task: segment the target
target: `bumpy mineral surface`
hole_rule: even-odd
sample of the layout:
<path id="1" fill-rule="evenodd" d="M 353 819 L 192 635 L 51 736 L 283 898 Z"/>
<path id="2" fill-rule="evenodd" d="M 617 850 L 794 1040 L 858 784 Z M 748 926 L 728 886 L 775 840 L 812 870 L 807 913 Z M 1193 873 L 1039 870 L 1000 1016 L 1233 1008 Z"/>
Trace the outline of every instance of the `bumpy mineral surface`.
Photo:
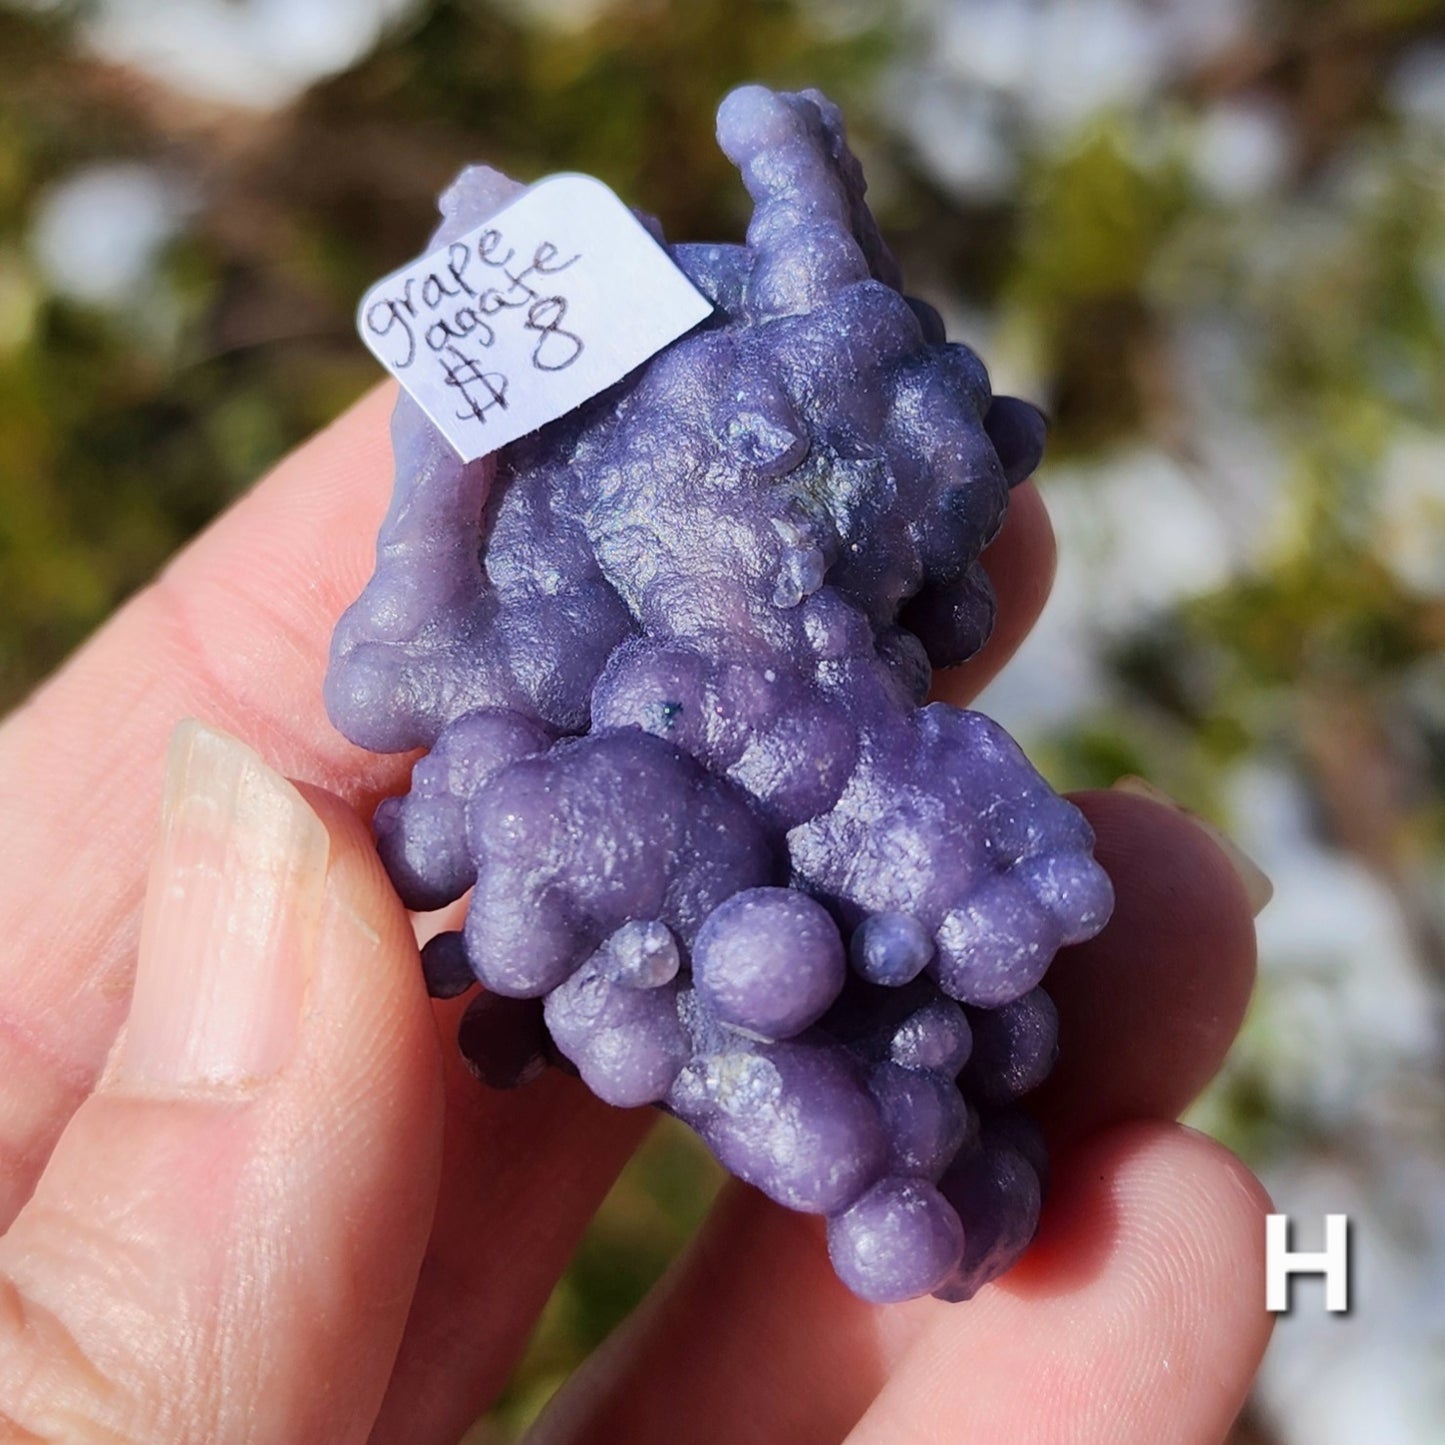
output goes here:
<path id="1" fill-rule="evenodd" d="M 995 601 L 978 557 L 1003 523 L 1010 486 L 1031 474 L 1043 450 L 1043 418 L 1028 403 L 992 395 L 986 369 L 902 283 L 873 218 L 836 108 L 821 95 L 745 87 L 721 104 L 717 132 L 755 204 L 746 244 L 675 245 L 670 255 L 716 307 L 711 318 L 580 409 L 484 460 L 464 465 L 405 395 L 393 418 L 396 484 L 372 580 L 336 629 L 326 700 L 340 730 L 375 751 L 425 748 L 406 795 L 384 802 L 375 820 L 381 855 L 409 907 L 434 910 L 472 890 L 464 931 L 438 936 L 423 955 L 434 993 L 483 985 L 464 1017 L 460 1043 L 482 1079 L 506 1087 L 560 1062 L 613 1105 L 657 1105 L 692 1125 L 728 1169 L 789 1208 L 826 1215 L 829 1251 L 840 1278 L 865 1299 L 965 1298 L 1015 1260 L 1035 1230 L 1046 1160 L 1038 1135 L 1016 1102 L 1049 1072 L 1057 1021 L 1040 981 L 1056 950 L 1098 932 L 1113 902 L 1082 815 L 1047 786 L 1007 734 L 981 714 L 926 700 L 932 670 L 967 659 L 989 636 Z M 443 196 L 439 245 L 477 226 L 519 190 L 494 170 L 473 167 Z"/>

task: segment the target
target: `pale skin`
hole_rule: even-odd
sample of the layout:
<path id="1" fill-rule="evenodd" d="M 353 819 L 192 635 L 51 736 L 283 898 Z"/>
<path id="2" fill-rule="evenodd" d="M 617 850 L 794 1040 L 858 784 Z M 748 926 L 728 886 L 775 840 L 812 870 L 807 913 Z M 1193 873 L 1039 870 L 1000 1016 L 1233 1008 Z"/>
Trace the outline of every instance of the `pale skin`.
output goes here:
<path id="1" fill-rule="evenodd" d="M 365 579 L 391 480 L 384 388 L 294 454 L 185 552 L 0 729 L 0 1290 L 0 1441 L 453 1442 L 499 1392 L 585 1224 L 652 1117 L 608 1109 L 560 1074 L 510 1095 L 485 1092 L 464 1070 L 450 1045 L 460 1004 L 426 1000 L 409 922 L 374 858 L 364 822 L 377 798 L 403 786 L 410 760 L 361 753 L 330 728 L 319 701 L 328 634 Z M 1060 1005 L 1066 1056 L 1038 1104 L 1055 1146 L 1055 1178 L 1040 1237 L 1022 1264 L 968 1305 L 864 1306 L 831 1276 L 819 1226 L 732 1184 L 673 1274 L 563 1392 L 536 1430 L 543 1443 L 943 1445 L 1219 1443 L 1243 1400 L 1268 1337 L 1261 1269 L 1267 1197 L 1239 1160 L 1173 1120 L 1217 1069 L 1240 1021 L 1253 976 L 1255 893 L 1223 850 L 1186 815 L 1159 802 L 1116 790 L 1080 795 L 1120 901 L 1101 937 L 1062 956 L 1048 982 Z M 1000 627 L 983 655 L 940 682 L 939 695 L 965 703 L 1026 636 L 1048 593 L 1054 546 L 1041 500 L 1027 483 L 987 561 L 1001 597 Z M 269 878 L 279 909 L 263 968 L 184 906 L 188 889 L 252 887 L 246 844 L 213 806 L 219 769 L 289 840 Z M 210 1034 L 173 1001 L 209 962 L 228 1000 Z M 172 749 L 169 828 L 156 849 L 168 740 L 188 716 L 219 729 Z"/>

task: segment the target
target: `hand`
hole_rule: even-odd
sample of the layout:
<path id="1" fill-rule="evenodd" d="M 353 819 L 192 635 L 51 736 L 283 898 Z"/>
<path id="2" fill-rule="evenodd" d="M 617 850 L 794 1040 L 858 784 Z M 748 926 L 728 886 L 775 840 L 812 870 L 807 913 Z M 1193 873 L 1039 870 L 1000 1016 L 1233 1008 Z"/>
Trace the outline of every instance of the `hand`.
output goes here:
<path id="1" fill-rule="evenodd" d="M 408 922 L 376 863 L 361 816 L 404 782 L 409 760 L 362 754 L 329 727 L 319 701 L 329 630 L 363 583 L 390 482 L 386 392 L 375 393 L 283 465 L 181 556 L 0 731 L 0 1159 L 0 1439 L 171 1442 L 452 1442 L 497 1394 L 589 1217 L 651 1118 L 608 1109 L 559 1073 L 510 1096 L 487 1093 L 468 1076 L 450 1043 L 461 1003 L 427 1004 Z M 1219 1442 L 1243 1398 L 1269 1332 L 1262 1294 L 1263 1192 L 1221 1147 L 1170 1122 L 1217 1068 L 1242 1016 L 1255 962 L 1250 892 L 1223 850 L 1185 814 L 1126 792 L 1081 794 L 1119 900 L 1103 935 L 1063 955 L 1048 981 L 1063 1015 L 1064 1060 L 1039 1101 L 1057 1155 L 1041 1236 L 1021 1265 L 968 1305 L 863 1306 L 832 1277 L 817 1223 L 732 1184 L 671 1279 L 569 1385 L 538 1427 L 539 1441 L 564 1442 L 857 1442 Z M 1052 541 L 1041 501 L 1027 484 L 987 560 L 1001 598 L 1000 628 L 984 654 L 945 681 L 948 700 L 962 702 L 1008 657 L 1039 613 L 1052 571 Z M 234 735 L 183 727 L 171 749 L 165 825 L 140 926 L 168 737 L 188 715 Z"/>

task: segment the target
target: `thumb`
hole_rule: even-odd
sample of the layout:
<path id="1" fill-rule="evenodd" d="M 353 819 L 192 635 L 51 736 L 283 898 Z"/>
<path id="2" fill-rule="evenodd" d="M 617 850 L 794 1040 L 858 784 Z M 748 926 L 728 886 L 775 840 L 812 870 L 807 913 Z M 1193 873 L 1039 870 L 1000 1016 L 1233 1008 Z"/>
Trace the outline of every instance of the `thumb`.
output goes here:
<path id="1" fill-rule="evenodd" d="M 161 842 L 151 871 L 129 1024 L 111 1070 L 69 1123 L 32 1198 L 0 1245 L 0 1438 L 168 1442 L 364 1441 L 388 1380 L 431 1223 L 437 1187 L 442 1116 L 439 1053 L 409 925 L 358 820 L 333 797 L 292 786 L 231 737 L 185 722 L 171 741 Z"/>

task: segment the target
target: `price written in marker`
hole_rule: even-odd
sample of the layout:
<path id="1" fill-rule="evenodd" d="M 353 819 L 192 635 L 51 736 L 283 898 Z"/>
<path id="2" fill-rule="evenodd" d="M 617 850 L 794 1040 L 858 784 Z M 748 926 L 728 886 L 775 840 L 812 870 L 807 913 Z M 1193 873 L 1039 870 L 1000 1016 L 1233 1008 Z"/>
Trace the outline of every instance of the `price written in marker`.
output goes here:
<path id="1" fill-rule="evenodd" d="M 540 181 L 475 229 L 400 269 L 369 288 L 357 311 L 358 330 L 369 350 L 395 376 L 465 461 L 485 455 L 563 415 L 612 384 L 711 314 L 712 307 L 612 191 L 590 176 L 563 173 Z"/>

